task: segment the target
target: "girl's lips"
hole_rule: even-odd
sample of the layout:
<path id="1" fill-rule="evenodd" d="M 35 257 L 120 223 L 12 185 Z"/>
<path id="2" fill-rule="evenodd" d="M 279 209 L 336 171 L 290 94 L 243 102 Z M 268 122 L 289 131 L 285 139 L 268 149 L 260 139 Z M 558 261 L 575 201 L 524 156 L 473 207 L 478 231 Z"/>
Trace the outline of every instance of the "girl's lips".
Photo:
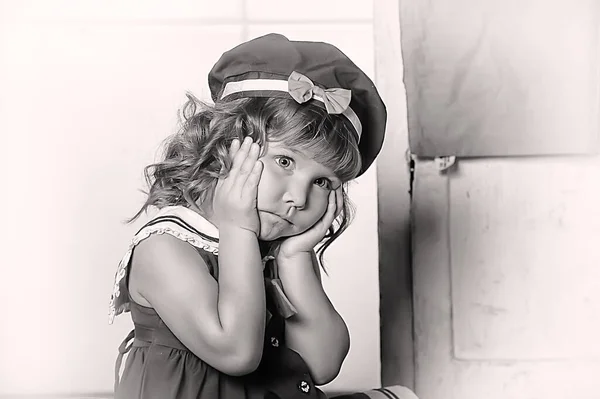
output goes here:
<path id="1" fill-rule="evenodd" d="M 287 222 L 287 223 L 292 224 L 293 224 L 285 215 L 281 216 L 282 215 L 275 214 L 279 217 Z"/>
<path id="2" fill-rule="evenodd" d="M 267 213 L 280 219 L 291 225 L 291 224 L 294 224 L 284 216 L 282 216 L 276 213 L 267 211 L 262 211 L 265 213 Z"/>

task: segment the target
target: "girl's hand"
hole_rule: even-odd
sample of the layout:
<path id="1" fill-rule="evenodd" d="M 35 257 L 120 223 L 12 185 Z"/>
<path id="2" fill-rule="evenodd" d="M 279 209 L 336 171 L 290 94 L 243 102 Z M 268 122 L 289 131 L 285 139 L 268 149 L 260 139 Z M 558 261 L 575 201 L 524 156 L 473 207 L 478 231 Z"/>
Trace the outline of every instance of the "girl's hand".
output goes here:
<path id="1" fill-rule="evenodd" d="M 219 229 L 230 227 L 236 227 L 251 231 L 258 237 L 260 229 L 257 207 L 257 192 L 263 165 L 258 159 L 260 151 L 260 147 L 257 143 L 253 143 L 251 137 L 246 137 L 240 147 L 239 140 L 235 139 L 230 146 L 229 154 L 233 159 L 232 167 L 227 177 L 220 179 L 217 183 L 213 200 L 213 211 Z"/>
<path id="2" fill-rule="evenodd" d="M 316 245 L 323 239 L 332 223 L 342 210 L 343 206 L 343 194 L 341 186 L 337 189 L 330 192 L 328 206 L 326 211 L 322 218 L 304 233 L 284 239 L 279 248 L 278 255 L 285 258 L 290 258 L 300 253 L 307 252 L 312 253 Z"/>

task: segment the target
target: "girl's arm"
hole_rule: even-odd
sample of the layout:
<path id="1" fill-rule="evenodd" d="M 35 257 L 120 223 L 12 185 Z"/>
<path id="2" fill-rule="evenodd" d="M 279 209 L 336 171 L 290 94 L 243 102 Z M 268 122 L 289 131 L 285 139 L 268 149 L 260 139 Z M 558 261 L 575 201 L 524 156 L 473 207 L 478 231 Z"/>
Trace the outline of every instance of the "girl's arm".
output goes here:
<path id="1" fill-rule="evenodd" d="M 266 315 L 265 292 L 263 270 L 258 241 L 259 222 L 256 207 L 257 188 L 263 164 L 258 161 L 259 146 L 248 137 L 242 145 L 235 139 L 230 148 L 230 154 L 233 158 L 232 168 L 228 176 L 217 183 L 213 203 L 213 215 L 218 223 L 220 237 L 219 276 L 218 284 L 210 274 L 207 267 L 195 248 L 183 241 L 165 234 L 148 238 L 138 245 L 132 266 L 132 290 L 157 311 L 160 317 L 183 344 L 200 358 L 218 370 L 231 375 L 243 375 L 252 371 L 261 363 Z"/>
<path id="2" fill-rule="evenodd" d="M 337 312 L 324 291 L 321 283 L 320 272 L 314 251 L 297 253 L 290 257 L 277 256 L 278 272 L 287 297 L 299 312 L 286 320 L 285 334 L 287 346 L 296 351 L 302 356 L 309 368 L 316 384 L 323 385 L 333 380 L 339 373 L 342 364 L 349 350 L 350 341 L 347 327 L 341 316 Z"/>
<path id="3" fill-rule="evenodd" d="M 166 234 L 152 236 L 138 244 L 133 259 L 130 281 L 132 296 L 136 301 L 140 302 L 133 294 L 138 294 L 154 309 L 173 333 L 191 352 L 216 369 L 230 375 L 242 375 L 253 371 L 258 365 L 262 356 L 265 320 L 265 303 L 263 271 L 256 235 L 243 229 L 233 230 L 220 234 L 219 283 L 211 276 L 205 263 L 193 246 L 179 239 Z"/>

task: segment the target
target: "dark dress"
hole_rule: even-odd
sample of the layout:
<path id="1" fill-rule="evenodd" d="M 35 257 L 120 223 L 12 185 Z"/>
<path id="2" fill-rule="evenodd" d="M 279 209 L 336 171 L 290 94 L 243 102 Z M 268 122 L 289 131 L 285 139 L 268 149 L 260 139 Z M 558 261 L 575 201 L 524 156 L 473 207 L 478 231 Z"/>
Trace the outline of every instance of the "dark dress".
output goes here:
<path id="1" fill-rule="evenodd" d="M 230 399 L 257 398 L 278 399 L 310 398 L 325 399 L 325 394 L 315 387 L 306 364 L 298 353 L 286 347 L 284 330 L 285 323 L 279 298 L 271 290 L 267 292 L 267 312 L 270 317 L 267 323 L 262 360 L 257 370 L 248 375 L 240 377 L 229 376 L 211 367 L 186 348 L 173 334 L 154 310 L 140 305 L 131 300 L 127 288 L 129 269 L 134 248 L 139 242 L 153 234 L 170 234 L 194 245 L 206 262 L 214 278 L 218 280 L 218 231 L 197 213 L 184 207 L 169 207 L 163 209 L 136 234 L 117 271 L 113 295 L 110 304 L 110 324 L 119 313 L 130 311 L 135 328 L 120 346 L 115 373 L 115 399 L 168 399 L 225 398 Z M 119 371 L 124 353 L 128 356 L 120 379 Z"/>

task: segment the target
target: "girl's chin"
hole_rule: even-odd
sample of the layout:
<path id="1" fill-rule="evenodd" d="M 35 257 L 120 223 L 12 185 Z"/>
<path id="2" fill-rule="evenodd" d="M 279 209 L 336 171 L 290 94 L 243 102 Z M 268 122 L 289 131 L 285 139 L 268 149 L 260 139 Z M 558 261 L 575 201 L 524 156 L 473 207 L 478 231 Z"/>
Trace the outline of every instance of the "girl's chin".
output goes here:
<path id="1" fill-rule="evenodd" d="M 277 227 L 270 224 L 261 223 L 260 233 L 258 238 L 263 241 L 273 241 L 280 238 L 284 237 L 285 235 L 281 228 L 277 228 Z"/>
<path id="2" fill-rule="evenodd" d="M 268 213 L 264 213 L 260 215 L 260 230 L 259 239 L 265 241 L 271 241 L 287 236 L 293 235 L 293 231 L 290 231 L 290 227 L 289 223 L 281 219 L 274 215 Z"/>

